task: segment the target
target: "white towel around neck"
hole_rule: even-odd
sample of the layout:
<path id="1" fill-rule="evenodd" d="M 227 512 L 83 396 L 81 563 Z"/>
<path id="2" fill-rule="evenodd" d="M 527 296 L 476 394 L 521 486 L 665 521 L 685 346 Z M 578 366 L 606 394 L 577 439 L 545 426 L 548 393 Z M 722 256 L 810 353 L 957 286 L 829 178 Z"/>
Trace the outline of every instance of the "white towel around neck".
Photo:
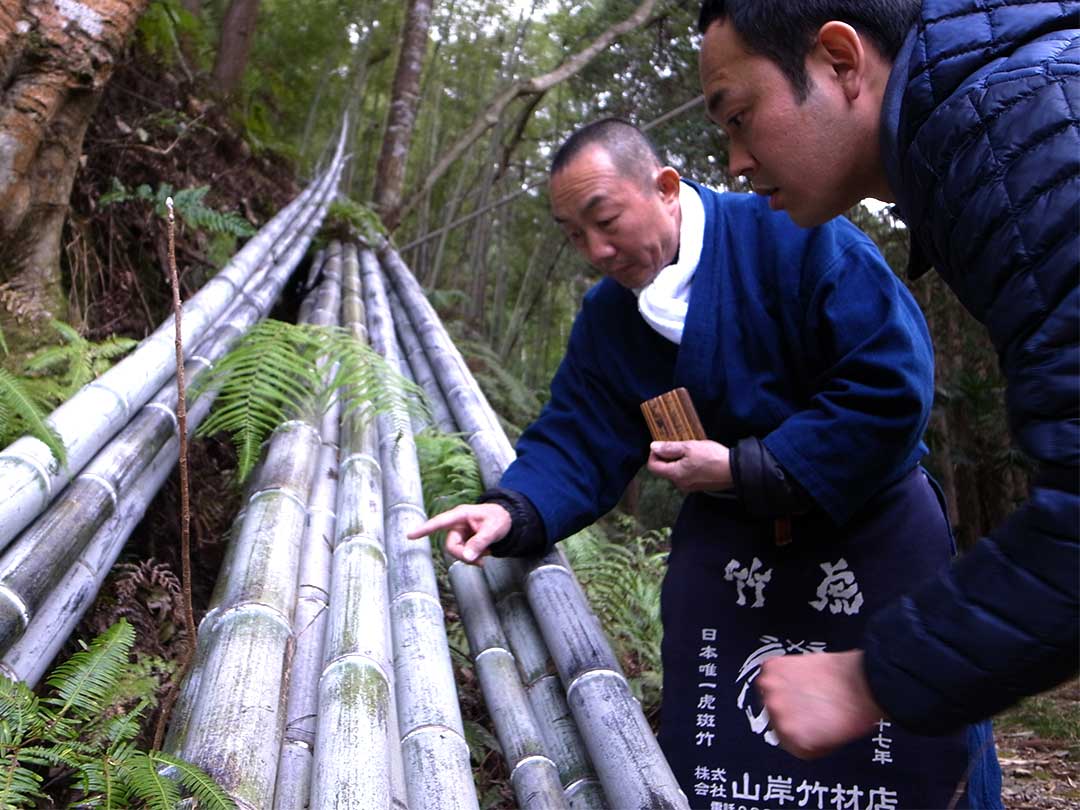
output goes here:
<path id="1" fill-rule="evenodd" d="M 687 314 L 692 280 L 702 253 L 705 219 L 704 206 L 696 191 L 686 183 L 680 183 L 680 198 L 681 215 L 680 240 L 677 261 L 662 269 L 650 284 L 636 291 L 640 313 L 649 325 L 661 335 L 675 343 L 680 345 Z"/>

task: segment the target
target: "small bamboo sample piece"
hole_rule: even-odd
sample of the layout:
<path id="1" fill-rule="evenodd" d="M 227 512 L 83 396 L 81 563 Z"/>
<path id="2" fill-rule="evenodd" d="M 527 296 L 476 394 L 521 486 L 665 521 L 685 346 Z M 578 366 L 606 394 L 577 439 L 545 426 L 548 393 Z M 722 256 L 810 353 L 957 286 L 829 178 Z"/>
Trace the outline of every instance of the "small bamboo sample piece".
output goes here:
<path id="1" fill-rule="evenodd" d="M 707 437 L 700 422 L 687 389 L 680 387 L 656 397 L 642 402 L 640 406 L 654 440 L 659 441 L 676 441 L 705 440 Z M 792 540 L 792 525 L 790 517 L 780 517 L 774 520 L 774 541 L 777 546 L 787 545 Z"/>
<path id="2" fill-rule="evenodd" d="M 661 441 L 676 441 L 705 440 L 707 437 L 699 419 L 687 389 L 682 386 L 654 398 L 642 402 L 640 406 L 654 440 Z"/>

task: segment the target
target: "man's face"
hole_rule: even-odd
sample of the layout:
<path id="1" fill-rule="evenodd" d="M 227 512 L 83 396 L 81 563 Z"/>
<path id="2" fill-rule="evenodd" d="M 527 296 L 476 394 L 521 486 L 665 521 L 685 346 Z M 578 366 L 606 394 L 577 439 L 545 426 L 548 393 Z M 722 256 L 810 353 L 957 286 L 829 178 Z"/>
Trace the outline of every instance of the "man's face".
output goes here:
<path id="1" fill-rule="evenodd" d="M 729 172 L 734 176 L 745 175 L 752 183 L 755 192 L 768 196 L 771 209 L 786 211 L 794 222 L 804 228 L 820 224 L 846 211 L 854 203 L 846 178 L 851 170 L 851 160 L 859 145 L 855 125 L 846 117 L 846 98 L 824 60 L 807 59 L 807 69 L 811 85 L 807 99 L 798 101 L 791 83 L 776 64 L 764 56 L 748 52 L 730 21 L 718 21 L 708 29 L 703 39 L 700 60 L 701 81 L 710 119 L 727 132 L 729 139 Z"/>
<path id="2" fill-rule="evenodd" d="M 678 175 L 671 169 L 657 170 L 655 180 L 647 189 L 639 179 L 624 176 L 616 167 L 605 148 L 591 144 L 551 177 L 550 196 L 553 216 L 575 247 L 590 264 L 626 288 L 639 289 L 649 284 L 663 268 L 673 260 L 678 248 Z"/>

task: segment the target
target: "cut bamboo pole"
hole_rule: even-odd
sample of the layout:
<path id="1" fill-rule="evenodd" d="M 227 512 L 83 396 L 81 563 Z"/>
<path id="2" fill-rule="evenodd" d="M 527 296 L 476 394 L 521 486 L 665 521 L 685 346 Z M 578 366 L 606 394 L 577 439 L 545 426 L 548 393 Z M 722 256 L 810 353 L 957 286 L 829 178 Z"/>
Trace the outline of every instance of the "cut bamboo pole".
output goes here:
<path id="1" fill-rule="evenodd" d="M 22 681 L 32 687 L 36 686 L 71 635 L 87 609 L 93 601 L 130 534 L 143 516 L 147 507 L 170 474 L 176 463 L 179 441 L 174 435 L 159 451 L 147 469 L 120 503 L 118 508 L 97 532 L 86 550 L 44 602 L 27 632 L 12 645 L 0 662 L 0 671 L 13 680 Z M 203 407 L 196 403 L 188 413 L 190 421 L 199 418 L 199 407 L 209 409 L 208 401 Z"/>
<path id="2" fill-rule="evenodd" d="M 389 560 L 390 604 L 398 714 L 410 808 L 414 810 L 476 810 L 478 803 L 464 733 L 430 543 L 411 541 L 405 535 L 426 520 L 415 447 L 409 426 L 410 416 L 401 404 L 391 412 L 378 417 L 380 458 L 383 468 L 385 539 Z M 400 368 L 389 307 L 377 260 L 373 252 L 364 248 L 360 253 L 361 275 L 370 341 L 392 369 Z"/>
<path id="3" fill-rule="evenodd" d="M 684 808 L 688 806 L 638 704 L 634 698 L 597 621 L 561 552 L 556 550 L 537 561 L 529 561 L 524 590 L 557 667 L 573 714 L 610 803 L 620 808 Z M 411 274 L 391 247 L 385 245 L 379 255 L 426 349 L 460 428 L 469 434 L 486 486 L 495 486 L 514 455 L 490 407 Z M 499 574 L 499 566 L 485 565 L 489 580 Z"/>
<path id="4" fill-rule="evenodd" d="M 6 651 L 30 626 L 46 598 L 67 598 L 64 587 L 57 596 L 52 593 L 108 519 L 121 508 L 122 501 L 170 437 L 176 434 L 175 404 L 177 396 L 174 384 L 168 381 L 153 399 L 107 444 L 65 490 L 63 496 L 50 506 L 17 540 L 0 559 L 0 652 Z M 189 385 L 208 370 L 252 324 L 265 315 L 309 244 L 312 232 L 309 224 L 267 273 L 256 273 L 209 335 L 189 354 L 192 360 L 184 364 Z M 197 419 L 188 419 L 193 429 L 206 413 L 204 408 Z M 314 218 L 316 227 L 323 215 L 317 210 Z M 75 577 L 68 588 L 86 579 Z M 213 400 L 213 391 L 204 397 Z"/>
<path id="5" fill-rule="evenodd" d="M 601 792 L 582 790 L 582 784 L 590 779 L 595 783 L 587 755 L 560 688 L 544 688 L 557 678 L 547 675 L 533 683 L 527 677 L 538 656 L 543 663 L 540 668 L 544 673 L 549 669 L 547 653 L 535 622 L 529 615 L 522 617 L 497 609 L 487 581 L 481 569 L 453 560 L 449 570 L 450 582 L 455 594 L 481 688 L 511 773 L 516 796 L 524 807 L 541 800 L 549 807 L 566 807 L 571 795 L 570 786 L 575 786 L 573 795 L 581 796 L 577 808 L 607 808 Z M 414 349 L 407 355 L 418 379 L 426 380 L 425 391 L 435 413 L 442 413 L 439 429 L 454 434 L 458 428 L 445 404 L 440 386 L 427 365 L 426 355 L 405 312 L 399 309 L 395 322 L 404 343 Z M 498 571 L 514 566 L 515 562 L 488 558 L 486 566 Z M 524 650 L 524 661 L 515 658 Z M 519 646 L 507 641 L 511 635 Z M 564 800 L 559 786 L 566 788 Z"/>
<path id="6" fill-rule="evenodd" d="M 0 651 L 8 648 L 34 618 L 41 603 L 53 593 L 59 580 L 81 554 L 96 532 L 119 508 L 128 490 L 133 487 L 164 444 L 176 431 L 175 403 L 176 393 L 173 383 L 166 383 L 159 394 L 138 413 L 66 489 L 64 495 L 28 528 L 0 559 Z M 186 377 L 192 383 L 225 352 L 240 334 L 266 312 L 276 295 L 278 285 L 270 284 L 248 299 L 239 299 L 230 314 L 232 318 L 198 347 L 186 369 Z M 194 429 L 197 419 L 189 419 Z"/>
<path id="7" fill-rule="evenodd" d="M 518 659 L 519 670 L 547 753 L 555 762 L 564 788 L 576 782 L 595 778 L 585 746 L 575 725 L 569 718 L 569 712 L 564 695 L 544 680 L 555 669 L 538 627 L 528 611 L 515 613 L 512 608 L 515 603 L 514 594 L 519 593 L 523 570 L 519 561 L 487 558 L 484 569 L 487 578 L 468 575 L 471 582 L 485 581 L 484 589 L 494 591 L 486 597 L 493 603 L 507 634 L 509 649 Z M 452 369 L 465 369 L 464 361 L 450 341 L 436 315 L 417 285 L 404 291 L 412 296 L 411 307 L 402 302 L 407 315 L 398 326 L 404 332 L 411 332 L 413 337 L 423 333 L 423 352 L 414 351 L 413 358 L 441 357 L 442 375 L 449 380 L 460 380 L 460 372 L 455 375 Z M 505 434 L 494 435 L 494 428 L 486 426 L 482 431 L 472 431 L 469 440 L 474 452 L 478 446 L 497 451 L 499 437 L 505 442 Z M 437 371 L 430 376 L 426 392 L 434 404 L 445 400 Z M 466 387 L 459 382 L 454 386 L 458 392 L 458 410 L 464 410 Z M 471 431 L 454 419 L 455 429 L 467 434 Z M 482 444 L 477 437 L 489 437 L 490 441 Z M 472 649 L 474 657 L 483 650 Z M 607 806 L 598 802 L 597 808 Z"/>
<path id="8" fill-rule="evenodd" d="M 328 613 L 332 551 L 336 521 L 340 403 L 335 402 L 323 417 L 320 429 L 320 447 L 316 473 L 307 514 L 307 524 L 302 544 L 296 606 L 294 613 L 294 650 L 288 669 L 288 692 L 285 729 L 274 797 L 274 810 L 301 810 L 308 806 L 318 710 L 318 686 Z M 310 290 L 318 274 L 340 287 L 341 275 L 341 247 L 334 242 L 326 252 L 320 251 L 315 260 L 326 259 L 312 269 L 308 282 Z M 312 323 L 330 319 L 329 305 L 313 312 Z M 303 300 L 315 306 L 316 296 L 310 295 Z"/>
<path id="9" fill-rule="evenodd" d="M 0 489 L 6 496 L 0 503 L 0 549 L 12 540 L 36 515 L 40 514 L 67 483 L 164 383 L 175 371 L 174 327 L 171 316 L 132 353 L 54 410 L 45 421 L 54 429 L 67 451 L 67 463 L 62 468 L 42 441 L 25 435 L 0 452 Z M 339 139 L 335 162 L 327 172 L 262 228 L 213 279 L 183 305 L 183 342 L 190 352 L 226 310 L 251 276 L 270 259 L 284 251 L 322 203 L 329 189 L 335 187 L 343 161 L 344 139 Z"/>
<path id="10" fill-rule="evenodd" d="M 395 328 L 402 350 L 400 355 L 403 360 L 403 367 L 407 366 L 414 382 L 427 392 L 437 391 L 439 396 L 429 396 L 433 421 L 443 432 L 452 433 L 457 432 L 457 427 L 450 412 L 422 345 L 411 326 L 408 315 L 403 307 L 397 294 L 392 285 L 386 285 L 388 299 Z"/>
<path id="11" fill-rule="evenodd" d="M 386 555 L 383 530 L 381 471 L 376 448 L 376 428 L 363 408 L 347 415 L 342 426 L 336 525 L 330 592 L 330 609 L 323 660 L 325 665 L 319 683 L 319 708 L 310 806 L 315 809 L 408 807 L 399 788 L 404 781 L 397 763 L 401 761 L 395 720 Z M 358 290 L 359 281 L 355 250 L 344 255 L 342 319 L 357 339 L 366 342 L 365 316 Z"/>
<path id="12" fill-rule="evenodd" d="M 180 745 L 180 754 L 209 772 L 243 810 L 271 808 L 283 738 L 286 705 L 283 682 L 292 645 L 300 551 L 320 446 L 319 430 L 308 421 L 298 419 L 282 424 L 271 437 L 241 523 L 231 541 L 210 609 L 200 625 L 200 635 L 208 636 L 203 660 L 196 666 L 198 689 L 179 721 L 187 730 Z M 327 278 L 313 294 L 333 313 L 337 311 L 336 280 Z M 319 309 L 311 317 L 326 318 Z"/>

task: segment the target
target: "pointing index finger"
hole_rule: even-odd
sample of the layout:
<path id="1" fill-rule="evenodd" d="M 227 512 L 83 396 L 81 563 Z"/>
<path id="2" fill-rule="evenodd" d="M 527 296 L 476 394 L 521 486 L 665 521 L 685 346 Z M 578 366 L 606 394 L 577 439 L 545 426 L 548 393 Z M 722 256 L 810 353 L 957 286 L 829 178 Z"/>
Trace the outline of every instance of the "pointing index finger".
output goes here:
<path id="1" fill-rule="evenodd" d="M 410 539 L 418 539 L 429 535 L 435 532 L 451 528 L 464 522 L 462 517 L 459 513 L 460 506 L 431 518 L 424 523 L 410 531 L 406 536 Z"/>

